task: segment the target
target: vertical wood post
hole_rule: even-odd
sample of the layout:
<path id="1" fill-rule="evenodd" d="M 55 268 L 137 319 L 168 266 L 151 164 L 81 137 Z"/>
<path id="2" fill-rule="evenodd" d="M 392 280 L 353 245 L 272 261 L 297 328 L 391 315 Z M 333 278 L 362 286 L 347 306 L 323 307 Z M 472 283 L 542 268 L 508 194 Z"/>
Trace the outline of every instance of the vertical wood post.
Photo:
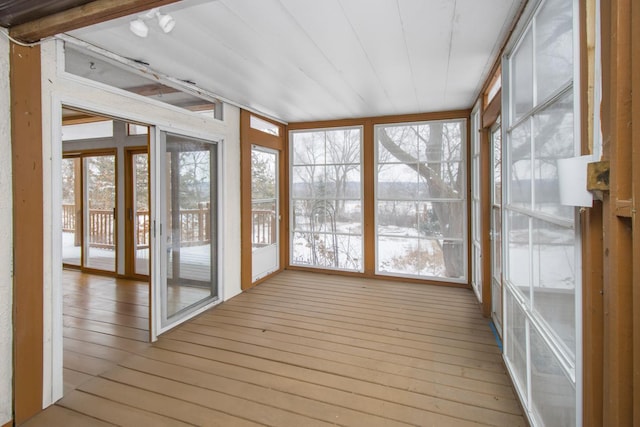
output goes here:
<path id="1" fill-rule="evenodd" d="M 42 410 L 43 382 L 43 183 L 41 87 L 40 47 L 26 48 L 11 43 L 10 64 L 13 191 L 14 225 L 14 397 L 15 424 L 19 424 Z"/>
<path id="2" fill-rule="evenodd" d="M 632 135 L 631 116 L 631 5 L 635 0 L 611 0 L 601 2 L 602 26 L 603 93 L 602 111 L 603 158 L 610 161 L 610 191 L 604 195 L 603 207 L 604 249 L 603 279 L 604 291 L 603 419 L 601 425 L 612 426 L 633 426 L 633 337 L 632 240 L 631 219 L 620 215 L 617 208 L 620 202 L 629 201 L 632 195 L 631 174 Z"/>

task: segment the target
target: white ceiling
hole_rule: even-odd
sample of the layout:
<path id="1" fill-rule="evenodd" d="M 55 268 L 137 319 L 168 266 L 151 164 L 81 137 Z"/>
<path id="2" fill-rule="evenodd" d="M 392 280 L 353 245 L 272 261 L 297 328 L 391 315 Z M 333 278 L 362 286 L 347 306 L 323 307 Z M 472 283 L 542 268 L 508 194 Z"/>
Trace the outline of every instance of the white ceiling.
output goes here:
<path id="1" fill-rule="evenodd" d="M 241 105 L 286 122 L 293 122 L 428 112 L 470 108 L 485 79 L 522 0 L 220 0 L 215 1 L 189 0 L 161 8 L 161 13 L 170 13 L 176 20 L 175 30 L 165 35 L 152 20 L 147 21 L 150 29 L 148 38 L 139 38 L 129 31 L 131 16 L 74 31 L 70 35 L 125 57 L 145 61 L 152 68 L 171 77 L 195 82 L 200 87 Z"/>

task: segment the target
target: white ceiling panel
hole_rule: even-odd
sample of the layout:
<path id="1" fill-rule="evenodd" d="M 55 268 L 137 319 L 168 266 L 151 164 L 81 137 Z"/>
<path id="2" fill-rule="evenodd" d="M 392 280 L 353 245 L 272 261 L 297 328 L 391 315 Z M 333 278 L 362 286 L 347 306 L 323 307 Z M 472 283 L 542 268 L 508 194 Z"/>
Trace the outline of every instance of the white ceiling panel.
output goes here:
<path id="1" fill-rule="evenodd" d="M 170 13 L 176 20 L 175 30 L 168 34 L 163 33 L 151 18 L 145 21 L 150 29 L 148 37 L 141 39 L 129 31 L 129 22 L 136 17 L 126 17 L 71 32 L 71 36 L 125 57 L 148 62 L 151 68 L 171 77 L 195 82 L 200 87 L 238 104 L 286 122 L 321 120 L 451 110 L 471 107 L 505 36 L 507 30 L 522 0 L 188 0 L 161 8 L 163 13 Z"/>

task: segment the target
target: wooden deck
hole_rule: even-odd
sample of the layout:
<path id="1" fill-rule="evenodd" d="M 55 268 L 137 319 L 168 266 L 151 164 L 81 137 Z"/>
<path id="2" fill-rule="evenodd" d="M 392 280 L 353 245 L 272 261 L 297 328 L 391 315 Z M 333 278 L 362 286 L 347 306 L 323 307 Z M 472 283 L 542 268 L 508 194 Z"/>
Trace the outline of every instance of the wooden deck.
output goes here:
<path id="1" fill-rule="evenodd" d="M 209 425 L 218 426 L 305 426 L 328 425 L 355 426 L 407 426 L 526 425 L 487 320 L 482 318 L 471 290 L 404 284 L 298 272 L 285 272 L 250 291 L 240 295 L 161 337 L 153 346 L 144 342 L 146 335 L 146 284 L 112 283 L 74 273 L 65 273 L 65 397 L 26 424 L 27 426 L 99 426 L 105 425 L 156 426 Z"/>

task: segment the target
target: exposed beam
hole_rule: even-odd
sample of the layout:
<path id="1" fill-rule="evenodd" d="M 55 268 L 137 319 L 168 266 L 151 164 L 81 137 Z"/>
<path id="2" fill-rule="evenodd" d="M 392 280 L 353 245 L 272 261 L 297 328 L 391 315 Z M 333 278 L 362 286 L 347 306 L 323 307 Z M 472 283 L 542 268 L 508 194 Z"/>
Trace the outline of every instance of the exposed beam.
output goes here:
<path id="1" fill-rule="evenodd" d="M 177 2 L 177 0 L 97 0 L 80 6 L 10 28 L 10 35 L 17 40 L 30 43 L 58 34 L 128 15 L 142 12 L 152 8 L 158 7 Z"/>

